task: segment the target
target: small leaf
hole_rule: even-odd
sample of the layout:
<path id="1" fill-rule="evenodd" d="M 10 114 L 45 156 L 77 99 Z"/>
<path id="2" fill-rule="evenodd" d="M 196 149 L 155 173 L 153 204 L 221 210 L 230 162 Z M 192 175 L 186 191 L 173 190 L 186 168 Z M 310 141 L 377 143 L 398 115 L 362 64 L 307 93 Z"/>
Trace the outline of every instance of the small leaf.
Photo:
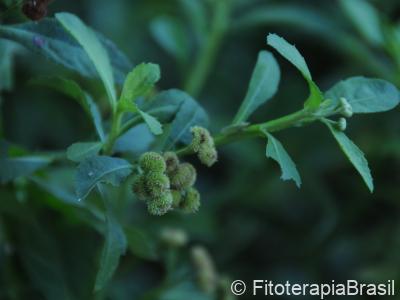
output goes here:
<path id="1" fill-rule="evenodd" d="M 98 142 L 84 142 L 82 143 L 75 143 L 68 147 L 67 152 L 67 158 L 72 161 L 79 162 L 91 156 L 97 155 L 101 149 L 103 145 L 102 143 Z"/>
<path id="2" fill-rule="evenodd" d="M 91 118 L 97 133 L 101 141 L 105 141 L 105 136 L 102 124 L 102 118 L 98 107 L 89 94 L 82 90 L 79 85 L 75 82 L 71 80 L 60 77 L 41 77 L 36 79 L 31 80 L 30 83 L 42 85 L 53 89 L 65 94 L 78 102 L 82 107 L 90 118 Z"/>
<path id="3" fill-rule="evenodd" d="M 345 97 L 352 107 L 354 113 L 371 113 L 387 111 L 392 109 L 398 105 L 400 100 L 398 89 L 393 85 L 385 80 L 379 79 L 360 77 L 352 77 L 342 81 L 341 81 L 335 85 L 325 93 L 325 98 L 332 100 L 332 107 L 336 106 L 339 102 L 340 97 Z"/>
<path id="4" fill-rule="evenodd" d="M 158 65 L 150 63 L 142 63 L 134 68 L 127 76 L 125 81 L 120 99 L 120 105 L 124 106 L 126 102 L 134 102 L 139 96 L 143 96 L 147 94 L 154 86 L 156 82 L 160 79 L 160 69 Z"/>
<path id="5" fill-rule="evenodd" d="M 75 39 L 81 44 L 84 50 L 85 50 L 100 76 L 107 92 L 112 109 L 116 109 L 116 92 L 114 86 L 114 81 L 111 64 L 109 59 L 108 54 L 94 32 L 88 27 L 76 16 L 69 13 L 57 13 L 56 18 Z"/>
<path id="6" fill-rule="evenodd" d="M 371 193 L 372 193 L 374 189 L 372 176 L 369 168 L 368 163 L 364 156 L 363 152 L 347 137 L 343 132 L 336 129 L 330 124 L 328 122 L 324 122 L 328 127 L 338 143 L 341 149 L 359 173 L 363 179 Z"/>
<path id="7" fill-rule="evenodd" d="M 115 217 L 113 213 L 111 204 L 108 202 L 112 200 L 107 198 L 99 185 L 99 189 L 101 192 L 106 209 L 106 220 L 105 243 L 102 252 L 101 256 L 99 269 L 96 277 L 94 291 L 97 292 L 103 289 L 108 282 L 112 277 L 116 270 L 119 264 L 120 256 L 124 254 L 126 250 L 127 244 L 126 238 L 123 230 L 121 226 Z"/>
<path id="8" fill-rule="evenodd" d="M 286 180 L 294 180 L 298 188 L 301 186 L 301 179 L 295 164 L 290 157 L 280 142 L 270 134 L 266 132 L 266 136 L 268 137 L 268 142 L 266 150 L 266 156 L 271 158 L 275 160 L 280 165 L 282 172 L 281 179 Z"/>
<path id="9" fill-rule="evenodd" d="M 383 35 L 381 28 L 381 24 L 380 17 L 378 12 L 368 1 L 362 0 L 340 0 L 339 2 L 342 8 L 348 16 L 358 31 L 373 45 L 380 46 L 384 44 L 384 40 Z"/>
<path id="10" fill-rule="evenodd" d="M 85 198 L 96 185 L 101 182 L 105 182 L 117 186 L 132 172 L 132 166 L 130 163 L 123 159 L 105 156 L 92 156 L 81 162 L 78 168 L 76 178 L 76 189 L 77 195 L 81 200 Z"/>
<path id="11" fill-rule="evenodd" d="M 140 110 L 138 110 L 139 114 L 140 114 L 147 125 L 152 133 L 155 135 L 159 135 L 163 133 L 162 126 L 158 121 L 158 120 L 149 114 Z"/>
<path id="12" fill-rule="evenodd" d="M 54 19 L 46 18 L 39 21 L 5 26 L 0 24 L 0 37 L 14 41 L 26 47 L 30 50 L 41 55 L 50 60 L 82 75 L 88 77 L 98 77 L 99 75 L 90 59 L 80 44 L 74 39 L 70 35 L 59 22 Z M 118 84 L 122 84 L 128 71 L 131 69 L 132 64 L 126 56 L 117 48 L 115 44 L 100 34 L 96 33 L 97 37 L 108 52 L 113 69 L 115 79 Z"/>
<path id="13" fill-rule="evenodd" d="M 272 54 L 266 51 L 260 51 L 257 62 L 253 72 L 246 96 L 232 124 L 238 124 L 244 122 L 256 109 L 274 96 L 278 88 L 280 77 L 280 71 L 278 63 Z"/>
<path id="14" fill-rule="evenodd" d="M 312 79 L 312 77 L 307 65 L 303 57 L 296 48 L 296 47 L 290 44 L 284 39 L 275 34 L 269 34 L 267 37 L 267 44 L 271 46 L 296 67 L 301 73 L 308 83 L 309 87 L 310 95 L 304 104 L 306 108 L 314 109 L 318 108 L 323 100 L 323 96 L 317 85 L 316 85 Z"/>

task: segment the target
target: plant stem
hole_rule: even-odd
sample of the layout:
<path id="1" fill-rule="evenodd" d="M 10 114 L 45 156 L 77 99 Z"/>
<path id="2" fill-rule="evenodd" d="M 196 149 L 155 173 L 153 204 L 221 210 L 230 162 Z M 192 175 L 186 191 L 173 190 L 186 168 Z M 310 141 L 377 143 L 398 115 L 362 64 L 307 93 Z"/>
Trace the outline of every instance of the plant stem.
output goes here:
<path id="1" fill-rule="evenodd" d="M 224 145 L 229 143 L 248 138 L 261 137 L 265 136 L 265 131 L 270 132 L 274 132 L 282 130 L 290 127 L 301 126 L 307 123 L 313 122 L 318 118 L 305 109 L 296 112 L 268 122 L 257 124 L 252 125 L 244 128 L 240 128 L 235 131 L 227 133 L 221 133 L 215 136 L 214 139 L 215 145 L 218 146 Z M 176 152 L 179 156 L 189 155 L 195 153 L 190 145 L 181 149 Z"/>
<path id="2" fill-rule="evenodd" d="M 108 136 L 107 140 L 104 145 L 103 150 L 105 154 L 109 155 L 112 153 L 112 149 L 117 138 L 119 137 L 120 133 L 121 122 L 123 114 L 122 112 L 117 111 L 117 112 L 113 114 L 112 123 L 112 125 L 110 133 Z"/>
<path id="3" fill-rule="evenodd" d="M 215 61 L 218 50 L 229 24 L 230 2 L 229 0 L 219 0 L 214 2 L 214 10 L 215 10 L 209 34 L 205 44 L 200 50 L 198 57 L 185 85 L 185 90 L 196 98 L 200 92 L 210 71 L 210 68 Z"/>

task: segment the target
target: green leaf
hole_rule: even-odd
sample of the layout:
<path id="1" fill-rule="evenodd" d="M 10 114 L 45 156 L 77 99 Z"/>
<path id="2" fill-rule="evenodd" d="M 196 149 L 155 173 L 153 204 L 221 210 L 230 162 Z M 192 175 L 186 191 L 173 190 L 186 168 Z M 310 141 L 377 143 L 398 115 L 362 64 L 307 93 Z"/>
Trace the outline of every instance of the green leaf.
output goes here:
<path id="1" fill-rule="evenodd" d="M 102 143 L 98 142 L 81 142 L 79 143 L 75 143 L 68 147 L 67 152 L 67 158 L 72 161 L 79 162 L 91 156 L 97 155 L 101 149 L 103 145 Z"/>
<path id="2" fill-rule="evenodd" d="M 100 186 L 99 187 L 106 209 L 106 220 L 105 243 L 102 252 L 101 256 L 99 269 L 96 277 L 94 291 L 97 292 L 103 289 L 108 282 L 112 277 L 116 270 L 119 264 L 120 256 L 124 254 L 126 250 L 127 244 L 126 238 L 123 230 L 121 226 L 115 217 L 110 203 L 108 203 L 112 200 L 105 196 L 105 194 Z"/>
<path id="3" fill-rule="evenodd" d="M 92 156 L 81 162 L 78 168 L 76 178 L 76 192 L 80 200 L 84 199 L 97 184 L 101 182 L 105 182 L 117 186 L 132 172 L 132 166 L 130 163 L 123 159 L 105 156 Z"/>
<path id="4" fill-rule="evenodd" d="M 40 156 L 23 156 L 19 157 L 0 157 L 0 183 L 4 184 L 13 180 L 19 177 L 27 176 L 32 174 L 37 171 L 45 167 L 51 163 L 52 159 L 48 157 Z"/>
<path id="5" fill-rule="evenodd" d="M 7 91 L 11 90 L 13 86 L 13 75 L 14 57 L 18 49 L 16 45 L 8 41 L 4 40 L 0 40 L 0 58 L 1 56 L 0 65 L 0 91 L 6 90 Z"/>
<path id="6" fill-rule="evenodd" d="M 176 113 L 171 125 L 171 133 L 167 147 L 170 148 L 178 142 L 182 142 L 186 144 L 190 143 L 192 139 L 190 128 L 197 125 L 200 126 L 207 127 L 208 123 L 208 118 L 207 114 L 204 110 L 191 96 L 184 92 L 176 89 L 172 89 L 167 91 L 162 92 L 154 99 L 154 103 L 171 103 L 172 105 L 177 107 Z"/>
<path id="7" fill-rule="evenodd" d="M 133 103 L 139 96 L 143 96 L 147 94 L 153 88 L 155 84 L 160 78 L 160 69 L 157 64 L 147 63 L 142 63 L 134 68 L 127 76 L 125 81 L 119 103 L 121 110 L 130 103 Z"/>
<path id="8" fill-rule="evenodd" d="M 292 180 L 296 183 L 297 187 L 301 187 L 301 179 L 295 164 L 280 142 L 270 134 L 266 133 L 267 138 L 268 136 L 268 141 L 266 149 L 266 156 L 275 160 L 280 166 L 282 173 L 281 179 L 286 180 Z"/>
<path id="9" fill-rule="evenodd" d="M 137 157 L 144 152 L 149 151 L 152 145 L 155 140 L 155 136 L 151 132 L 146 124 L 140 124 L 128 130 L 125 134 L 118 138 L 113 147 L 113 151 L 119 153 L 125 153 L 127 152 L 133 156 Z"/>
<path id="10" fill-rule="evenodd" d="M 296 48 L 296 47 L 290 44 L 284 39 L 275 34 L 269 34 L 267 37 L 267 44 L 271 46 L 296 67 L 301 73 L 308 83 L 309 87 L 310 94 L 304 105 L 307 108 L 314 109 L 318 108 L 323 100 L 323 96 L 317 85 L 316 85 L 312 79 L 312 77 L 307 65 L 303 57 Z"/>
<path id="11" fill-rule="evenodd" d="M 0 38 L 4 38 L 18 43 L 54 62 L 87 77 L 98 77 L 99 75 L 90 59 L 80 44 L 74 39 L 70 35 L 59 22 L 54 19 L 45 18 L 39 21 L 5 26 L 0 24 Z M 118 84 L 122 84 L 128 71 L 131 69 L 132 64 L 126 56 L 118 49 L 114 43 L 107 39 L 102 34 L 96 33 L 97 37 L 108 52 L 113 70 L 115 79 Z"/>
<path id="12" fill-rule="evenodd" d="M 154 260 L 158 258 L 157 250 L 156 245 L 154 241 L 145 231 L 133 226 L 128 226 L 130 227 L 125 229 L 125 235 L 126 235 L 129 248 L 132 253 L 140 258 L 151 260 Z"/>
<path id="13" fill-rule="evenodd" d="M 71 80 L 65 79 L 61 77 L 41 77 L 30 81 L 30 83 L 42 85 L 48 87 L 65 94 L 75 100 L 80 104 L 92 121 L 100 140 L 104 142 L 105 136 L 102 124 L 102 118 L 98 107 L 89 94 L 82 90 L 79 85 L 75 82 Z"/>
<path id="14" fill-rule="evenodd" d="M 155 135 L 159 135 L 163 133 L 162 126 L 158 120 L 149 114 L 143 111 L 139 110 L 138 109 L 139 114 L 140 114 L 147 125 L 152 133 Z"/>
<path id="15" fill-rule="evenodd" d="M 76 16 L 69 13 L 57 13 L 56 18 L 65 28 L 82 46 L 84 50 L 85 50 L 100 76 L 107 92 L 112 109 L 116 109 L 116 91 L 115 91 L 113 74 L 111 64 L 107 52 L 93 31 L 88 27 Z"/>
<path id="16" fill-rule="evenodd" d="M 234 119 L 233 124 L 238 124 L 244 122 L 256 109 L 274 96 L 277 91 L 280 79 L 280 71 L 278 63 L 272 54 L 266 51 L 260 51 L 257 62 L 253 72 L 246 96 L 237 114 Z"/>
<path id="17" fill-rule="evenodd" d="M 384 39 L 383 34 L 381 28 L 381 22 L 380 17 L 378 12 L 368 1 L 362 0 L 340 0 L 339 2 L 342 8 L 348 16 L 356 28 L 363 36 L 367 41 L 376 46 L 380 46 L 384 44 Z"/>
<path id="18" fill-rule="evenodd" d="M 354 113 L 371 113 L 387 111 L 392 109 L 398 105 L 400 100 L 398 89 L 392 84 L 384 80 L 371 78 L 359 77 L 352 77 L 342 81 L 341 81 L 335 85 L 325 93 L 325 98 L 332 100 L 332 107 L 336 106 L 339 102 L 340 97 L 345 97 L 352 107 Z"/>
<path id="19" fill-rule="evenodd" d="M 187 36 L 186 28 L 180 21 L 175 18 L 164 16 L 160 16 L 162 17 L 158 17 L 151 22 L 150 27 L 153 37 L 162 48 L 179 62 L 184 63 L 187 61 L 189 52 L 189 40 Z"/>
<path id="20" fill-rule="evenodd" d="M 328 122 L 324 122 L 328 127 L 338 143 L 341 149 L 359 173 L 363 179 L 371 193 L 374 189 L 372 176 L 369 168 L 368 163 L 363 153 L 343 132 L 336 129 L 330 124 Z"/>
<path id="21" fill-rule="evenodd" d="M 194 32 L 194 36 L 198 43 L 202 43 L 206 36 L 208 19 L 207 21 L 207 14 L 206 7 L 205 3 L 201 1 L 183 0 L 179 0 L 179 3 L 182 8 L 183 13 L 184 11 L 186 21 L 190 23 L 192 28 Z"/>

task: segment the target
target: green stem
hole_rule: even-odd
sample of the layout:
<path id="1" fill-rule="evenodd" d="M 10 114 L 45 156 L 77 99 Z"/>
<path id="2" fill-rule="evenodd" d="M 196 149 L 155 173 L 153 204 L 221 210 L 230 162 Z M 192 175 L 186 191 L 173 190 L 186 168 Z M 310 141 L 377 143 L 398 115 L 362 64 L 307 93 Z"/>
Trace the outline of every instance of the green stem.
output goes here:
<path id="1" fill-rule="evenodd" d="M 195 97 L 199 94 L 210 71 L 210 68 L 214 62 L 224 35 L 227 30 L 229 22 L 230 4 L 230 0 L 219 0 L 214 2 L 215 10 L 209 34 L 205 44 L 201 49 L 197 59 L 185 85 L 185 89 L 187 92 Z"/>
<path id="2" fill-rule="evenodd" d="M 256 124 L 243 128 L 237 130 L 232 132 L 219 134 L 214 137 L 214 141 L 216 146 L 221 146 L 233 142 L 244 139 L 257 137 L 261 137 L 265 136 L 265 131 L 270 132 L 274 132 L 282 130 L 288 128 L 297 126 L 301 126 L 314 121 L 319 118 L 315 116 L 306 109 L 301 110 L 296 112 L 282 117 L 274 120 L 269 121 L 264 123 Z M 178 156 L 182 156 L 191 154 L 195 153 L 190 145 L 177 151 Z"/>
<path id="3" fill-rule="evenodd" d="M 117 112 L 113 114 L 112 123 L 112 125 L 110 133 L 108 136 L 107 140 L 104 145 L 103 150 L 106 155 L 110 155 L 112 153 L 112 149 L 117 138 L 119 137 L 120 133 L 121 122 L 123 114 L 123 112 L 121 112 L 117 111 Z"/>

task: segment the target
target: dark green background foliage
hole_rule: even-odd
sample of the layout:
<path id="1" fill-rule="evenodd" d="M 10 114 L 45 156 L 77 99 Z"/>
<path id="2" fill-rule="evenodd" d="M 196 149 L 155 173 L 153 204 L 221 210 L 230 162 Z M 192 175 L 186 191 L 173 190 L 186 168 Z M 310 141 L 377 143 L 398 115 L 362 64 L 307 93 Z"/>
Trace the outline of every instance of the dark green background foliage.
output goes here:
<path id="1" fill-rule="evenodd" d="M 375 115 L 360 114 L 351 118 L 346 132 L 365 153 L 374 177 L 375 192 L 370 193 L 352 166 L 341 153 L 328 130 L 320 122 L 304 128 L 293 128 L 274 134 L 282 142 L 296 164 L 303 181 L 299 190 L 293 181 L 281 181 L 279 167 L 265 156 L 266 139 L 250 139 L 219 147 L 219 161 L 211 169 L 204 166 L 190 156 L 186 159 L 195 165 L 198 172 L 197 188 L 201 193 L 202 205 L 198 213 L 189 215 L 173 212 L 161 217 L 148 215 L 144 204 L 136 200 L 130 190 L 131 178 L 119 187 L 106 186 L 99 191 L 94 191 L 83 201 L 76 201 L 74 176 L 77 163 L 65 162 L 65 149 L 78 141 L 94 141 L 96 136 L 89 115 L 93 112 L 88 99 L 67 82 L 64 87 L 79 94 L 85 110 L 67 96 L 47 86 L 60 84 L 42 78 L 56 76 L 72 79 L 91 94 L 105 120 L 109 120 L 110 110 L 100 80 L 84 78 L 95 71 L 86 58 L 77 64 L 84 69 L 80 75 L 16 44 L 0 39 L 0 138 L 0 154 L 30 155 L 32 170 L 51 165 L 27 177 L 21 177 L 0 186 L 0 299 L 215 299 L 199 289 L 196 279 L 197 271 L 190 259 L 190 248 L 197 244 L 207 248 L 220 275 L 249 282 L 253 279 L 300 282 L 326 282 L 353 279 L 369 282 L 384 282 L 389 279 L 400 280 L 400 138 L 399 109 Z M 76 14 L 87 24 L 115 43 L 127 57 L 111 56 L 116 83 L 123 84 L 124 74 L 143 61 L 160 64 L 161 77 L 156 90 L 182 89 L 187 91 L 208 112 L 211 132 L 217 132 L 231 122 L 244 98 L 259 51 L 265 49 L 272 51 L 266 44 L 267 33 L 274 32 L 295 44 L 305 58 L 314 80 L 324 92 L 341 79 L 361 75 L 385 79 L 400 88 L 400 5 L 397 0 L 373 1 L 281 1 L 231 0 L 229 12 L 224 6 L 230 1 L 196 0 L 91 0 L 77 1 L 55 0 L 49 7 L 49 15 L 64 11 Z M 278 54 L 274 52 L 281 69 L 281 79 L 278 92 L 268 104 L 260 107 L 251 118 L 254 123 L 264 122 L 300 109 L 308 95 L 307 85 L 299 72 Z M 154 136 L 141 124 L 135 131 L 118 141 L 114 149 L 132 163 L 151 143 L 156 151 L 165 141 L 153 144 Z M 164 228 L 180 228 L 188 234 L 188 245 L 179 248 L 168 247 L 159 237 Z M 1 2 L 0 24 L 13 24 L 27 21 L 10 0 Z M 196 63 L 204 67 L 200 80 L 192 80 Z M 8 181 L 4 174 L 7 166 L 2 158 L 0 165 L 1 181 Z M 197 62 L 203 51 L 210 51 L 209 60 Z M 111 281 L 113 265 L 126 250 Z M 84 197 L 87 186 L 84 178 L 78 184 Z M 19 174 L 32 174 L 24 164 Z M 173 100 L 183 104 L 184 94 Z M 106 178 L 118 184 L 119 177 Z M 65 56 L 72 52 L 73 48 L 66 48 Z M 186 105 L 197 107 L 191 99 Z M 104 121 L 104 129 L 108 130 L 110 124 Z M 102 202 L 100 195 L 112 201 Z M 125 161 L 112 161 L 120 166 Z"/>

